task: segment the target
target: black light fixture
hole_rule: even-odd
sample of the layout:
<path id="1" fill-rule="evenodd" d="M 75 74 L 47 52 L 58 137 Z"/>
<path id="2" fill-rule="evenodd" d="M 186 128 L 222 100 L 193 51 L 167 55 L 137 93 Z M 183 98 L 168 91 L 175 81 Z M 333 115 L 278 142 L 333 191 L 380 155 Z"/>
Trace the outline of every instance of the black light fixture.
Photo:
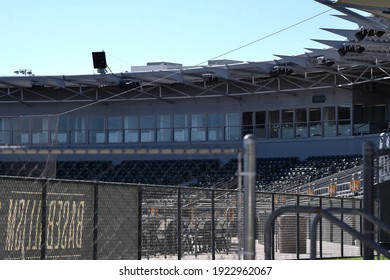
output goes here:
<path id="1" fill-rule="evenodd" d="M 381 30 L 367 29 L 362 28 L 361 30 L 356 33 L 355 32 L 355 37 L 359 40 L 357 41 L 362 41 L 366 36 L 370 37 L 377 36 L 379 38 L 381 38 L 386 32 Z"/>
<path id="2" fill-rule="evenodd" d="M 120 85 L 118 85 L 121 90 L 131 90 L 137 88 L 141 87 L 140 86 L 140 83 L 138 81 L 130 80 L 123 80 L 118 84 Z"/>
<path id="3" fill-rule="evenodd" d="M 363 46 L 357 45 L 348 45 L 346 46 L 341 47 L 343 48 L 338 49 L 338 54 L 339 52 L 340 56 L 344 56 L 349 52 L 361 54 L 362 53 L 366 50 L 365 49 Z"/>
<path id="4" fill-rule="evenodd" d="M 318 58 L 317 56 L 317 63 L 318 65 L 327 66 L 331 66 L 335 64 L 335 60 L 331 59 L 328 59 L 323 56 L 319 56 Z"/>
<path id="5" fill-rule="evenodd" d="M 355 48 L 355 52 L 360 54 L 364 52 L 365 50 L 365 48 L 361 46 L 356 46 Z"/>
<path id="6" fill-rule="evenodd" d="M 339 55 L 340 53 L 340 56 L 345 56 L 346 55 L 348 51 L 345 46 L 339 49 L 338 50 Z"/>
<path id="7" fill-rule="evenodd" d="M 370 32 L 366 30 L 368 29 L 361 29 L 361 30 L 356 33 L 355 32 L 355 37 L 360 41 L 362 41 L 369 33 Z"/>
<path id="8" fill-rule="evenodd" d="M 379 38 L 380 38 L 387 32 L 383 31 L 379 30 L 381 31 L 376 31 L 375 35 Z"/>
<path id="9" fill-rule="evenodd" d="M 268 74 L 272 77 L 277 77 L 282 74 L 287 75 L 291 75 L 293 74 L 293 70 L 291 68 L 279 66 L 275 66 L 274 69 Z"/>
<path id="10" fill-rule="evenodd" d="M 214 82 L 218 82 L 219 79 L 218 78 L 215 74 L 211 73 L 205 73 L 201 75 L 203 76 L 202 77 L 204 81 L 209 83 Z"/>
<path id="11" fill-rule="evenodd" d="M 100 73 L 105 72 L 105 70 L 107 67 L 107 65 L 105 53 L 104 51 L 100 52 L 92 52 L 93 64 L 94 68 L 99 70 Z"/>

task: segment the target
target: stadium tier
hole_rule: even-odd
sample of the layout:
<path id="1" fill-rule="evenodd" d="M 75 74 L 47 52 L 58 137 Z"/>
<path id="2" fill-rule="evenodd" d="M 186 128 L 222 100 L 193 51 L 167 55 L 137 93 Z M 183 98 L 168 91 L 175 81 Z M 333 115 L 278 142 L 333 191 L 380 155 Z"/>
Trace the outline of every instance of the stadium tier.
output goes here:
<path id="1" fill-rule="evenodd" d="M 238 163 L 236 158 L 224 163 L 216 159 L 200 159 L 196 160 L 128 160 L 115 164 L 111 161 L 57 161 L 55 178 L 62 179 L 89 181 L 100 181 L 129 183 L 147 185 L 155 185 L 188 186 L 206 188 L 237 189 L 237 179 Z M 297 157 L 257 159 L 256 164 L 257 173 L 256 184 L 258 190 L 283 192 L 288 191 L 296 192 L 299 186 L 352 168 L 361 166 L 362 162 L 361 155 L 353 156 L 322 156 L 310 157 L 301 161 Z M 34 177 L 39 178 L 43 177 L 46 162 L 22 161 L 6 161 L 0 163 L 0 174 L 5 176 Z"/>

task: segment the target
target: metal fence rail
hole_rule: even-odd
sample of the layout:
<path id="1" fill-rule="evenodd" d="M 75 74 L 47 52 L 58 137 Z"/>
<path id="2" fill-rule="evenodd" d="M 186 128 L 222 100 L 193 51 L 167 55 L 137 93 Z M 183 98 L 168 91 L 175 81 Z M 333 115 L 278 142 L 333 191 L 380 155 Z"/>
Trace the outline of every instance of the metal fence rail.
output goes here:
<path id="1" fill-rule="evenodd" d="M 8 177 L 0 177 L 0 259 L 242 259 L 242 249 L 239 241 L 242 223 L 239 211 L 242 206 L 239 202 L 240 193 L 236 190 L 226 190 L 207 188 L 176 187 L 96 182 Z M 356 199 L 307 196 L 295 194 L 280 194 L 261 192 L 255 192 L 255 199 L 255 241 L 256 259 L 264 259 L 264 231 L 267 218 L 276 209 L 289 205 L 334 206 L 361 209 L 361 201 Z M 273 230 L 272 241 L 274 245 L 273 255 L 275 259 L 309 259 L 309 237 L 310 221 L 314 218 L 309 214 L 283 216 L 277 222 Z M 332 228 L 328 223 L 322 222 L 319 227 L 319 247 L 318 256 L 323 257 L 341 257 L 361 255 L 361 244 L 345 232 Z M 362 228 L 361 219 L 354 219 L 345 213 L 342 218 L 358 231 Z"/>

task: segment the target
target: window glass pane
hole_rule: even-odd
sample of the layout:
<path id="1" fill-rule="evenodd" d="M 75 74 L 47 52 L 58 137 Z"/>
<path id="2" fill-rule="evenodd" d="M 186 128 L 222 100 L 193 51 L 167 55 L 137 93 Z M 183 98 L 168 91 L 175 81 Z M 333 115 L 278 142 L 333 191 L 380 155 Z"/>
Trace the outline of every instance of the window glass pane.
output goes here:
<path id="1" fill-rule="evenodd" d="M 242 133 L 242 137 L 243 137 L 248 134 L 253 134 L 253 112 L 244 112 L 242 115 L 242 125 L 243 125 L 242 129 L 243 129 Z"/>
<path id="2" fill-rule="evenodd" d="M 266 138 L 266 112 L 264 111 L 260 112 L 256 112 L 255 115 L 255 124 L 256 122 L 255 128 L 255 132 L 254 134 L 256 138 Z"/>
<path id="3" fill-rule="evenodd" d="M 127 116 L 125 117 L 124 118 L 124 129 L 138 129 L 139 127 L 138 120 L 138 116 Z"/>
<path id="4" fill-rule="evenodd" d="M 224 114 L 217 113 L 215 114 L 208 114 L 208 127 L 223 127 L 224 125 Z"/>
<path id="5" fill-rule="evenodd" d="M 153 129 L 141 129 L 140 131 L 141 135 L 140 133 L 141 139 L 140 137 L 141 142 L 153 142 L 155 141 L 155 137 L 154 134 L 155 130 Z"/>
<path id="6" fill-rule="evenodd" d="M 106 139 L 105 130 L 105 118 L 103 117 L 90 117 L 89 120 L 89 143 L 95 144 L 96 143 L 105 143 Z"/>
<path id="7" fill-rule="evenodd" d="M 206 139 L 206 128 L 191 128 L 191 141 L 205 141 Z"/>
<path id="8" fill-rule="evenodd" d="M 188 115 L 175 115 L 174 118 L 174 127 L 177 128 L 181 128 L 188 127 Z"/>
<path id="9" fill-rule="evenodd" d="M 124 130 L 125 137 L 124 141 L 126 142 L 124 143 L 132 143 L 139 142 L 139 132 L 138 130 L 134 130 L 128 129 L 129 130 Z"/>
<path id="10" fill-rule="evenodd" d="M 11 130 L 11 126 L 12 122 L 11 118 L 0 118 L 0 131 L 7 131 Z"/>
<path id="11" fill-rule="evenodd" d="M 25 144 L 29 144 L 30 142 L 29 119 L 27 118 L 13 118 L 13 144 L 18 145 Z"/>
<path id="12" fill-rule="evenodd" d="M 351 135 L 351 130 L 350 111 L 350 106 L 338 106 L 338 135 L 343 136 L 347 136 Z"/>
<path id="13" fill-rule="evenodd" d="M 52 142 L 58 144 L 64 144 L 68 143 L 68 117 L 62 116 L 58 117 L 53 117 L 50 119 L 51 139 Z"/>
<path id="14" fill-rule="evenodd" d="M 206 118 L 205 114 L 193 114 L 191 117 L 191 126 L 194 127 L 206 127 Z"/>
<path id="15" fill-rule="evenodd" d="M 112 130 L 121 129 L 123 128 L 123 121 L 122 117 L 108 117 L 108 129 Z"/>
<path id="16" fill-rule="evenodd" d="M 11 139 L 12 132 L 11 130 L 11 126 L 12 122 L 11 118 L 0 118 L 0 145 L 8 145 L 12 144 Z"/>
<path id="17" fill-rule="evenodd" d="M 87 131 L 87 119 L 84 117 L 70 117 L 69 122 L 71 142 L 72 144 L 87 143 L 87 136 L 88 138 Z"/>
<path id="18" fill-rule="evenodd" d="M 140 127 L 141 129 L 145 129 L 154 128 L 155 127 L 154 120 L 154 116 L 150 115 L 146 116 L 140 116 Z"/>
<path id="19" fill-rule="evenodd" d="M 336 108 L 334 107 L 324 107 L 323 110 L 323 116 L 324 136 L 328 137 L 337 135 L 336 120 Z"/>
<path id="20" fill-rule="evenodd" d="M 322 136 L 321 114 L 321 108 L 309 108 L 309 123 L 310 135 L 311 137 Z"/>
<path id="21" fill-rule="evenodd" d="M 349 120 L 350 118 L 350 106 L 338 106 L 338 120 Z"/>
<path id="22" fill-rule="evenodd" d="M 280 136 L 280 129 L 279 114 L 279 110 L 277 111 L 269 111 L 269 124 L 270 122 L 269 131 L 269 137 L 272 138 L 279 138 Z"/>
<path id="23" fill-rule="evenodd" d="M 189 136 L 188 119 L 188 115 L 174 115 L 174 141 L 177 142 L 189 141 Z"/>
<path id="24" fill-rule="evenodd" d="M 216 114 L 208 114 L 208 141 L 223 141 L 224 139 L 224 114 L 218 113 L 214 113 Z"/>
<path id="25" fill-rule="evenodd" d="M 239 126 L 240 124 L 240 114 L 238 113 L 227 113 L 225 118 L 226 120 L 226 126 Z"/>
<path id="26" fill-rule="evenodd" d="M 87 122 L 85 117 L 70 117 L 69 122 L 69 126 L 71 130 L 86 130 L 87 128 Z"/>
<path id="27" fill-rule="evenodd" d="M 308 137 L 308 131 L 307 114 L 307 110 L 306 108 L 304 109 L 296 109 L 295 112 L 295 123 L 296 127 L 295 136 L 298 137 L 304 138 Z"/>
<path id="28" fill-rule="evenodd" d="M 49 130 L 48 132 L 49 124 L 49 119 L 47 118 L 33 118 L 31 119 L 32 137 L 32 144 L 48 144 L 49 138 Z"/>
<path id="29" fill-rule="evenodd" d="M 229 141 L 240 140 L 240 114 L 238 113 L 227 113 L 225 117 L 226 122 L 225 131 L 225 140 Z"/>
<path id="30" fill-rule="evenodd" d="M 294 115 L 294 111 L 292 109 L 290 110 L 283 110 L 282 113 L 282 138 L 286 139 L 289 138 L 294 138 L 294 124 L 293 119 Z"/>
<path id="31" fill-rule="evenodd" d="M 171 140 L 171 130 L 170 128 L 166 129 L 162 128 L 163 129 L 157 129 L 157 142 L 170 142 Z"/>
<path id="32" fill-rule="evenodd" d="M 192 125 L 191 132 L 191 141 L 205 141 L 206 139 L 206 118 L 205 114 L 193 114 L 191 117 L 191 127 Z"/>
<path id="33" fill-rule="evenodd" d="M 158 115 L 157 118 L 157 142 L 170 142 L 171 140 L 171 116 L 169 115 Z"/>
<path id="34" fill-rule="evenodd" d="M 170 128 L 171 126 L 171 116 L 169 115 L 158 115 L 157 118 L 157 128 Z"/>
<path id="35" fill-rule="evenodd" d="M 122 131 L 123 127 L 123 121 L 122 117 L 114 116 L 116 117 L 109 117 L 107 118 L 108 134 L 108 142 L 111 143 L 122 143 L 122 139 L 123 133 Z"/>
<path id="36" fill-rule="evenodd" d="M 223 127 L 209 127 L 208 130 L 208 141 L 223 141 L 224 139 L 224 134 L 223 136 L 224 131 Z"/>
<path id="37" fill-rule="evenodd" d="M 187 128 L 175 128 L 174 131 L 174 141 L 177 142 L 189 141 L 189 129 Z"/>
<path id="38" fill-rule="evenodd" d="M 28 132 L 29 128 L 29 119 L 27 118 L 14 118 L 13 121 L 13 130 L 19 130 L 17 131 L 27 130 Z"/>

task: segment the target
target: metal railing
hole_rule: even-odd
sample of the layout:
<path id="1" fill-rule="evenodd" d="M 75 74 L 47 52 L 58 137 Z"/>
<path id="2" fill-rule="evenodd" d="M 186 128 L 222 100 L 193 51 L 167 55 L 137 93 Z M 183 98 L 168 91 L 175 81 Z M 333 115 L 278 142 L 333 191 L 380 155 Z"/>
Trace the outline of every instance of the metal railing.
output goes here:
<path id="1" fill-rule="evenodd" d="M 264 239 L 265 247 L 264 245 L 265 259 L 268 260 L 273 259 L 272 254 L 273 240 L 272 242 L 273 226 L 276 218 L 285 213 L 309 213 L 316 214 L 311 224 L 310 237 L 310 259 L 316 259 L 317 249 L 316 251 L 317 243 L 317 228 L 321 218 L 325 218 L 361 241 L 367 246 L 388 258 L 390 258 L 390 252 L 385 248 L 370 238 L 356 230 L 331 214 L 334 213 L 345 214 L 360 215 L 374 224 L 387 233 L 390 233 L 390 226 L 384 223 L 374 216 L 367 213 L 360 209 L 336 208 L 332 208 L 322 209 L 321 207 L 301 206 L 284 206 L 272 212 L 268 219 L 265 228 Z"/>

